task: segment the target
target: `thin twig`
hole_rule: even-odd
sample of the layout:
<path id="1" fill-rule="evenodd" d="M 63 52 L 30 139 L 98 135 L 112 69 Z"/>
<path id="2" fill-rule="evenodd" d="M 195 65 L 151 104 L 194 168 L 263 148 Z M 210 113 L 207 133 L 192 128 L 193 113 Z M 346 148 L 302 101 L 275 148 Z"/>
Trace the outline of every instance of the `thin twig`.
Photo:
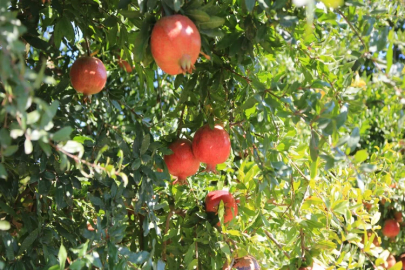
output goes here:
<path id="1" fill-rule="evenodd" d="M 183 119 L 186 106 L 187 105 L 184 105 L 179 119 L 179 124 L 177 130 L 177 137 L 180 137 L 182 127 L 183 123 Z"/>
<path id="2" fill-rule="evenodd" d="M 238 76 L 245 80 L 246 82 L 250 84 L 252 82 L 251 79 L 250 79 L 247 77 L 236 72 L 230 68 L 226 67 L 224 67 L 225 69 Z"/>
<path id="3" fill-rule="evenodd" d="M 84 36 L 85 42 L 87 53 L 88 56 L 91 56 L 90 45 L 88 40 L 86 36 L 85 38 Z"/>
<path id="4" fill-rule="evenodd" d="M 171 204 L 170 206 L 170 211 L 166 219 L 165 228 L 163 238 L 166 235 L 169 229 L 170 224 L 170 220 L 174 213 L 174 208 Z M 163 261 L 167 261 L 166 250 L 167 245 L 167 241 L 166 239 L 163 243 L 162 248 L 162 259 Z"/>
<path id="5" fill-rule="evenodd" d="M 290 259 L 290 255 L 284 250 L 283 250 L 282 246 L 274 237 L 271 233 L 265 230 L 263 230 L 266 235 L 271 241 L 275 243 L 277 247 L 281 250 L 288 259 Z"/>
<path id="6" fill-rule="evenodd" d="M 231 123 L 229 123 L 230 128 L 231 127 L 236 126 L 242 126 L 242 125 L 245 121 L 246 120 L 242 120 L 237 122 Z"/>
<path id="7" fill-rule="evenodd" d="M 97 169 L 102 170 L 108 173 L 109 173 L 109 170 L 106 170 L 108 169 L 97 164 L 92 163 L 82 159 L 77 156 L 70 153 L 57 146 L 50 142 L 49 143 L 50 145 L 58 151 L 62 153 L 76 161 L 78 163 L 82 163 L 97 170 Z M 114 174 L 118 176 L 120 176 L 120 172 L 119 171 L 115 171 Z"/>
<path id="8" fill-rule="evenodd" d="M 288 156 L 288 157 L 290 161 L 290 162 L 293 166 L 305 180 L 309 182 L 310 181 L 299 168 L 295 162 L 291 159 L 292 158 Z"/>
<path id="9" fill-rule="evenodd" d="M 366 50 L 365 54 L 368 54 L 369 53 L 368 48 L 365 43 L 361 36 L 357 30 L 344 14 L 340 10 L 336 11 L 342 16 L 349 26 L 355 33 L 358 37 L 361 42 Z"/>

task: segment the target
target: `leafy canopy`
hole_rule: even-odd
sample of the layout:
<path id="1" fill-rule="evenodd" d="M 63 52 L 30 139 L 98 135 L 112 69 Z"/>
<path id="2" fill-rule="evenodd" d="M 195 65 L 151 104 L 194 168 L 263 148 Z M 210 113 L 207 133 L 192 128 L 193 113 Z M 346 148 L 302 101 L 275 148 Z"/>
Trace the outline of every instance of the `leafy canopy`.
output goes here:
<path id="1" fill-rule="evenodd" d="M 258 260 L 263 269 L 296 269 L 316 262 L 332 269 L 381 269 L 390 252 L 398 258 L 405 249 L 404 230 L 392 242 L 379 231 L 385 220 L 404 210 L 404 92 L 405 86 L 403 49 L 405 42 L 403 1 L 226 0 L 220 1 L 184 0 L 1 0 L 0 9 L 0 269 L 78 269 L 94 267 L 108 269 L 221 269 L 225 262 L 250 254 Z M 162 156 L 172 152 L 166 147 L 179 137 L 192 139 L 194 132 L 205 123 L 223 123 L 231 138 L 232 152 L 227 162 L 217 166 L 218 175 L 201 171 L 188 179 L 189 186 L 173 185 Z M 194 21 L 201 34 L 203 54 L 191 75 L 168 76 L 157 67 L 151 55 L 149 39 L 154 23 L 162 17 L 181 13 Z M 69 69 L 77 58 L 88 53 L 102 60 L 108 71 L 108 80 L 104 90 L 90 98 L 77 93 L 70 84 Z M 219 206 L 219 216 L 205 214 L 204 200 L 208 191 L 227 189 L 239 200 L 239 215 L 226 227 L 214 228 L 219 219 L 223 219 L 224 205 Z M 133 69 L 130 73 L 119 67 L 119 59 L 126 60 Z M 393 269 L 402 269 L 400 261 Z M 372 242 L 378 238 L 379 248 Z"/>

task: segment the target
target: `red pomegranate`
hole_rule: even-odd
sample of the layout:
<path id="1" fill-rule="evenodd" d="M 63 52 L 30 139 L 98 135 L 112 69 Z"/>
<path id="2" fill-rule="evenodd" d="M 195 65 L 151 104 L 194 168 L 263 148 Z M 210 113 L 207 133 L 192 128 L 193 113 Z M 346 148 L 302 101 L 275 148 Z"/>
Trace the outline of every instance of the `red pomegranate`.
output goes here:
<path id="1" fill-rule="evenodd" d="M 392 267 L 396 264 L 396 260 L 394 256 L 392 254 L 390 255 L 389 256 L 384 264 L 384 268 L 387 269 L 391 268 Z"/>
<path id="2" fill-rule="evenodd" d="M 127 73 L 131 73 L 133 70 L 133 69 L 130 65 L 126 60 L 118 59 L 118 66 L 123 69 L 126 70 Z"/>
<path id="3" fill-rule="evenodd" d="M 402 223 L 403 221 L 403 217 L 402 212 L 395 212 L 394 215 L 395 219 L 398 223 Z"/>
<path id="4" fill-rule="evenodd" d="M 238 212 L 238 207 L 234 198 L 230 192 L 223 190 L 218 190 L 220 191 L 215 191 L 209 192 L 205 199 L 206 211 L 209 212 L 214 212 L 216 215 L 218 212 L 218 208 L 221 201 L 223 201 L 225 210 L 224 216 L 224 220 L 225 224 L 229 223 L 233 218 L 237 216 Z M 220 226 L 221 224 L 219 221 L 216 226 Z"/>
<path id="5" fill-rule="evenodd" d="M 197 171 L 199 167 L 200 163 L 194 156 L 192 149 L 192 144 L 189 140 L 185 139 L 179 139 L 170 145 L 169 147 L 173 152 L 172 154 L 164 156 L 164 160 L 168 169 L 170 174 L 179 178 L 172 184 L 180 183 L 178 184 L 186 184 L 186 178 L 189 176 L 194 175 Z"/>
<path id="6" fill-rule="evenodd" d="M 100 92 L 104 87 L 106 83 L 107 79 L 107 73 L 104 65 L 101 60 L 94 57 L 86 57 L 88 56 L 79 58 L 75 61 L 70 70 L 70 76 L 72 85 L 75 90 L 84 94 L 89 95 L 95 94 Z"/>
<path id="7" fill-rule="evenodd" d="M 206 124 L 198 130 L 195 134 L 193 141 L 193 151 L 196 158 L 200 161 L 207 164 L 207 171 L 215 171 L 216 165 L 225 162 L 228 158 L 230 154 L 231 149 L 231 145 L 229 135 L 221 125 L 216 124 L 212 130 L 208 124 Z"/>
<path id="8" fill-rule="evenodd" d="M 171 16 L 163 17 L 156 23 L 152 31 L 151 38 L 151 52 L 158 66 L 165 72 L 171 75 L 176 75 L 182 73 L 191 72 L 200 52 L 201 46 L 201 40 L 200 35 L 195 25 L 188 17 L 181 15 L 173 15 Z"/>
<path id="9" fill-rule="evenodd" d="M 399 223 L 395 220 L 394 219 L 390 219 L 390 220 L 385 221 L 382 231 L 383 235 L 388 237 L 390 238 L 394 238 L 398 235 L 400 231 L 400 227 Z"/>
<path id="10" fill-rule="evenodd" d="M 229 270 L 233 269 L 240 270 L 259 270 L 261 269 L 256 259 L 253 257 L 249 255 L 246 256 L 241 258 L 239 258 L 234 260 L 232 266 L 228 266 L 230 265 L 227 263 L 223 266 L 223 270 Z"/>

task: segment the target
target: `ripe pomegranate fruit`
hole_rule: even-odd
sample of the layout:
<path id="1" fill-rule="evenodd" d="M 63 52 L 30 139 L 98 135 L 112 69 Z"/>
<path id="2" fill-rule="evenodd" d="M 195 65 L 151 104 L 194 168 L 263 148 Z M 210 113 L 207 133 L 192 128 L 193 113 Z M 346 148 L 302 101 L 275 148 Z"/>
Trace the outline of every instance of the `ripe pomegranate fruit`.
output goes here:
<path id="1" fill-rule="evenodd" d="M 164 160 L 168 169 L 170 174 L 179 178 L 172 184 L 186 184 L 186 178 L 189 176 L 194 175 L 197 171 L 199 167 L 200 163 L 194 156 L 192 149 L 192 144 L 189 140 L 185 139 L 179 139 L 170 145 L 169 147 L 173 152 L 172 154 L 164 156 Z"/>
<path id="2" fill-rule="evenodd" d="M 394 256 L 392 254 L 390 255 L 389 256 L 384 264 L 384 268 L 387 269 L 391 268 L 392 267 L 396 264 L 396 260 Z"/>
<path id="3" fill-rule="evenodd" d="M 77 59 L 72 66 L 70 70 L 70 76 L 72 85 L 75 90 L 84 94 L 89 95 L 95 94 L 100 92 L 104 87 L 106 83 L 107 79 L 107 73 L 104 65 L 101 60 L 94 57 L 89 57 L 85 56 Z"/>
<path id="4" fill-rule="evenodd" d="M 390 219 L 385 221 L 382 231 L 383 235 L 388 237 L 390 238 L 394 238 L 398 235 L 400 231 L 400 227 L 399 223 L 395 220 L 394 219 Z"/>
<path id="5" fill-rule="evenodd" d="M 403 221 L 403 217 L 402 212 L 395 212 L 394 215 L 395 219 L 398 223 L 402 223 Z"/>
<path id="6" fill-rule="evenodd" d="M 119 58 L 118 61 L 118 66 L 123 69 L 126 70 L 127 73 L 131 73 L 133 70 L 133 69 L 128 62 Z"/>
<path id="7" fill-rule="evenodd" d="M 197 59 L 201 49 L 201 37 L 195 25 L 188 17 L 181 15 L 173 15 L 171 16 L 163 17 L 156 23 L 152 31 L 151 38 L 151 52 L 158 66 L 166 73 L 173 75 L 187 72 L 191 72 Z"/>
<path id="8" fill-rule="evenodd" d="M 257 270 L 261 269 L 256 259 L 253 257 L 249 255 L 246 256 L 241 258 L 235 259 L 232 266 L 228 266 L 230 265 L 227 263 L 223 266 L 223 270 L 229 270 L 233 269 L 242 270 Z"/>
<path id="9" fill-rule="evenodd" d="M 224 217 L 224 223 L 226 224 L 230 222 L 233 218 L 237 216 L 238 212 L 238 207 L 234 198 L 230 192 L 223 190 L 218 190 L 220 191 L 215 191 L 209 192 L 205 199 L 206 209 L 207 212 L 214 212 L 216 215 L 218 212 L 218 208 L 221 201 L 223 201 L 225 210 Z M 221 224 L 219 221 L 216 226 L 220 226 Z"/>
<path id="10" fill-rule="evenodd" d="M 193 151 L 196 158 L 200 161 L 207 164 L 207 171 L 215 171 L 216 165 L 225 162 L 228 158 L 230 154 L 231 149 L 231 145 L 229 135 L 221 125 L 216 124 L 212 130 L 208 124 L 206 124 L 199 129 L 195 134 L 193 141 Z"/>

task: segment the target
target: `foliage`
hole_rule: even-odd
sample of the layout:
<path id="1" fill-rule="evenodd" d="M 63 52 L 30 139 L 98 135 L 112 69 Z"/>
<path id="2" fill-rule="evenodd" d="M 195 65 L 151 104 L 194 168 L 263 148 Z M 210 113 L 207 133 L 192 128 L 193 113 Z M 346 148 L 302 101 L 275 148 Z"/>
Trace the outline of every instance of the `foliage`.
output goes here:
<path id="1" fill-rule="evenodd" d="M 0 2 L 0 178 L 0 269 L 78 269 L 94 267 L 108 269 L 220 269 L 228 259 L 249 254 L 257 258 L 263 269 L 293 269 L 310 264 L 315 259 L 331 269 L 369 269 L 382 266 L 389 253 L 399 256 L 405 250 L 404 229 L 393 242 L 383 238 L 380 229 L 385 219 L 392 217 L 395 211 L 404 211 L 405 172 L 403 152 L 405 147 L 403 137 L 405 116 L 403 110 L 405 82 L 403 49 L 405 42 L 403 1 L 334 1 L 240 0 L 236 1 L 166 0 L 14 0 Z M 179 136 L 192 139 L 194 131 L 206 123 L 222 122 L 231 136 L 232 154 L 227 162 L 218 166 L 218 175 L 201 171 L 188 179 L 189 186 L 173 185 L 162 157 L 172 152 L 166 146 Z M 202 51 L 208 57 L 201 57 L 192 75 L 167 76 L 158 69 L 150 53 L 149 38 L 154 24 L 161 16 L 183 13 L 196 23 L 202 38 Z M 86 54 L 87 41 L 91 53 L 103 61 L 108 71 L 108 81 L 104 90 L 90 98 L 77 94 L 70 84 L 69 68 L 78 56 Z M 214 228 L 223 211 L 222 205 L 219 217 L 205 213 L 203 202 L 208 191 L 228 189 L 240 200 L 238 217 L 228 227 Z M 133 73 L 127 73 L 117 65 L 119 57 L 135 67 Z M 382 242 L 381 247 L 375 247 L 366 230 L 375 232 Z M 402 269 L 400 262 L 392 269 Z"/>

